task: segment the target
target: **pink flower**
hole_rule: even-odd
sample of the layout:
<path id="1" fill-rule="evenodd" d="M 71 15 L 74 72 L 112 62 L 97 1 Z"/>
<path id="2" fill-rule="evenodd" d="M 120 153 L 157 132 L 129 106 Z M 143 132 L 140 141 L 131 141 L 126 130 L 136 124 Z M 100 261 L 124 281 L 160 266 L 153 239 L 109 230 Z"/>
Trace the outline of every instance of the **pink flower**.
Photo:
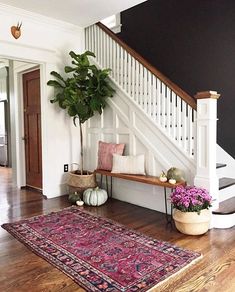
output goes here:
<path id="1" fill-rule="evenodd" d="M 207 209 L 211 206 L 211 202 L 212 198 L 209 194 L 207 190 L 200 188 L 188 186 L 185 187 L 179 186 L 175 188 L 174 192 L 172 192 L 171 197 L 171 204 L 172 202 L 174 208 L 178 209 L 184 212 L 199 212 L 203 209 Z"/>

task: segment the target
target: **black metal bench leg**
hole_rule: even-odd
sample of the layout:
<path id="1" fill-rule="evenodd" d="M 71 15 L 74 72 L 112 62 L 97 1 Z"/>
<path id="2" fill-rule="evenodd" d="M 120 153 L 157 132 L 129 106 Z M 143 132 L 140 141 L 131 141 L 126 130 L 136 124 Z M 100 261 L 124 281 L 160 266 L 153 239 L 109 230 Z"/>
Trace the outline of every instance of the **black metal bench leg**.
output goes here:
<path id="1" fill-rule="evenodd" d="M 111 178 L 111 187 L 110 196 L 112 199 L 112 182 L 113 184 L 112 175 Z"/>
<path id="2" fill-rule="evenodd" d="M 173 206 L 171 202 L 171 225 L 173 221 Z M 171 189 L 171 194 L 174 190 L 175 189 Z"/>
<path id="3" fill-rule="evenodd" d="M 172 209 L 171 212 L 170 218 L 169 220 L 168 215 L 167 200 L 167 194 L 166 187 L 164 187 L 164 192 L 165 206 L 165 213 L 167 225 L 170 224 L 172 227 Z"/>
<path id="4" fill-rule="evenodd" d="M 102 187 L 103 175 L 101 174 L 100 187 L 101 189 Z"/>
<path id="5" fill-rule="evenodd" d="M 108 178 L 106 174 L 106 190 L 109 198 L 109 194 L 108 183 Z"/>

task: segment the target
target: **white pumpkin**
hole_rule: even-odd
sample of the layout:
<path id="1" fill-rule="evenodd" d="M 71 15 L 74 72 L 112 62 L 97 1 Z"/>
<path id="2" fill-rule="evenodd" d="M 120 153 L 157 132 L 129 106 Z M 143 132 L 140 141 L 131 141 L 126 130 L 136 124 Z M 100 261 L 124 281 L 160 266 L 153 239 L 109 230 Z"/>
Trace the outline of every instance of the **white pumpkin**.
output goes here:
<path id="1" fill-rule="evenodd" d="M 90 188 L 84 191 L 83 196 L 83 200 L 86 205 L 97 206 L 99 206 L 103 204 L 107 201 L 108 197 L 106 190 L 102 189 L 101 189 L 98 187 L 94 188 Z"/>

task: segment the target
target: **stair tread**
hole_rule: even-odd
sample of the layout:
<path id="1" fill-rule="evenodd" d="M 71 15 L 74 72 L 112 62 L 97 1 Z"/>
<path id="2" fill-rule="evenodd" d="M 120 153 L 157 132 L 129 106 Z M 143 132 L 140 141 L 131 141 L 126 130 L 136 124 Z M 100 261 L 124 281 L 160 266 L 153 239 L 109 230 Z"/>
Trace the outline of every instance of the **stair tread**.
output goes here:
<path id="1" fill-rule="evenodd" d="M 220 178 L 219 181 L 219 190 L 221 190 L 230 186 L 235 185 L 235 180 L 234 178 L 222 177 L 224 178 Z"/>
<path id="2" fill-rule="evenodd" d="M 212 213 L 215 214 L 219 214 L 224 215 L 222 214 L 226 215 L 233 214 L 235 213 L 235 196 L 231 198 L 222 202 L 219 204 L 219 208 L 218 209 L 213 211 Z"/>
<path id="3" fill-rule="evenodd" d="M 217 169 L 222 168 L 228 166 L 226 164 L 222 163 L 216 163 L 216 167 Z"/>

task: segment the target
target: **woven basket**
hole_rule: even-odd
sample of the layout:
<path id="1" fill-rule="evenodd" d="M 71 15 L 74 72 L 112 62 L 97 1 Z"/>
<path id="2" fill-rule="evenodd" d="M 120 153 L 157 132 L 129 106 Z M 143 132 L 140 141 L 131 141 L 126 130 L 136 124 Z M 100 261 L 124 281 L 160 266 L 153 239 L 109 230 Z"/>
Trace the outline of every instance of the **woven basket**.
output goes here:
<path id="1" fill-rule="evenodd" d="M 77 191 L 81 193 L 85 190 L 89 188 L 93 188 L 97 186 L 96 177 L 94 173 L 91 173 L 86 171 L 83 172 L 88 174 L 86 174 L 81 175 L 76 172 L 78 171 L 70 171 L 69 174 L 67 182 L 67 184 L 70 188 L 71 191 Z"/>

